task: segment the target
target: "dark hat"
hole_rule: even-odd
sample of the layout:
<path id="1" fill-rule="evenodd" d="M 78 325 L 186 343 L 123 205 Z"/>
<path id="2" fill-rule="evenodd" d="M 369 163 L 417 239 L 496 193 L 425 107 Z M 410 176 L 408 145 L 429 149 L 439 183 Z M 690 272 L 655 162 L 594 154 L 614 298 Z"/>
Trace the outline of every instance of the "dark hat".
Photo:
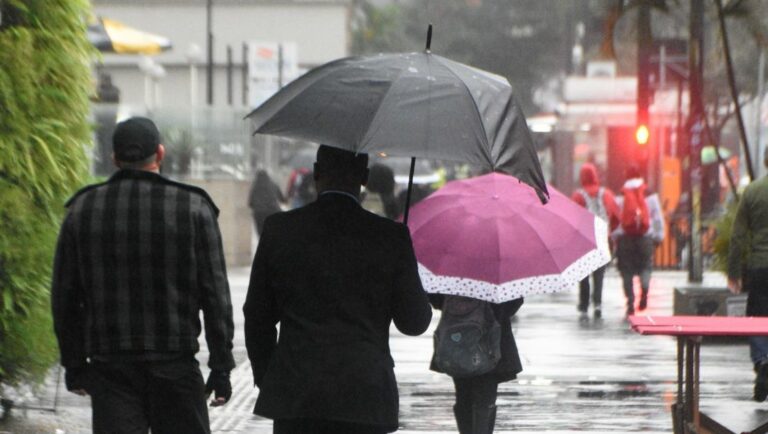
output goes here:
<path id="1" fill-rule="evenodd" d="M 367 168 L 368 162 L 368 154 L 364 153 L 357 153 L 322 144 L 318 149 L 316 157 L 316 164 L 322 169 L 336 171 L 362 171 Z"/>
<path id="2" fill-rule="evenodd" d="M 133 117 L 117 124 L 113 136 L 113 150 L 116 160 L 126 162 L 135 162 L 146 158 L 157 152 L 158 146 L 161 141 L 160 134 L 156 126 L 150 119 L 143 117 Z"/>

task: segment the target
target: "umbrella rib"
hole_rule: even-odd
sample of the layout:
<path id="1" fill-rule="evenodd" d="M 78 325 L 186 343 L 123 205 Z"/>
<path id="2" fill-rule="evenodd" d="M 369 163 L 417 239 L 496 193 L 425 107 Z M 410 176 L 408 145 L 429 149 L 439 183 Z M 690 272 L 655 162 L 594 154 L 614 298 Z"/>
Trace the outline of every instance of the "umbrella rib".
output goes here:
<path id="1" fill-rule="evenodd" d="M 451 74 L 456 77 L 461 84 L 467 91 L 471 98 L 472 104 L 474 105 L 476 114 L 483 132 L 483 136 L 486 142 L 487 147 L 482 150 L 487 153 L 486 158 L 487 156 L 493 166 L 493 161 L 492 156 L 490 153 L 490 142 L 488 138 L 488 133 L 482 117 L 480 114 L 480 110 L 468 86 L 467 85 L 456 72 L 451 69 L 446 63 L 440 62 L 447 71 Z"/>
<path id="2" fill-rule="evenodd" d="M 405 71 L 402 69 L 399 70 L 395 79 L 391 80 L 391 83 L 384 96 L 380 101 L 375 113 L 372 117 L 365 130 L 366 132 L 365 136 L 361 139 L 361 145 L 359 148 L 360 152 L 366 152 L 366 147 L 371 137 L 375 136 L 375 133 L 382 129 L 385 123 L 381 121 L 375 131 L 370 129 L 371 125 L 375 125 L 375 123 L 382 113 L 381 108 L 384 104 L 385 101 L 389 98 L 391 89 L 393 84 L 402 77 Z"/>

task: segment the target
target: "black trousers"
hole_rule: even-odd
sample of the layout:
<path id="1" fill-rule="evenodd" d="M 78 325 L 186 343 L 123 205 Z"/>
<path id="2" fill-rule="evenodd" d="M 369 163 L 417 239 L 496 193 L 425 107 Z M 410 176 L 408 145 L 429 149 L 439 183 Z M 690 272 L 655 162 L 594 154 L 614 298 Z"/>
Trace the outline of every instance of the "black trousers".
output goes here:
<path id="1" fill-rule="evenodd" d="M 474 407 L 481 408 L 486 408 L 495 405 L 497 396 L 498 384 L 495 378 L 491 375 L 481 375 L 481 376 L 465 378 L 453 378 L 455 388 L 456 406 L 460 408 L 469 409 Z"/>
<path id="2" fill-rule="evenodd" d="M 591 276 L 593 280 L 592 297 L 593 306 L 601 306 L 603 282 L 606 269 L 606 265 L 594 271 Z M 580 283 L 580 292 L 578 309 L 583 312 L 586 312 L 588 308 L 590 299 L 590 276 L 586 276 Z"/>
<path id="3" fill-rule="evenodd" d="M 87 391 L 92 396 L 93 434 L 147 434 L 151 428 L 152 434 L 210 434 L 209 420 L 204 393 L 204 384 L 198 363 L 191 355 L 183 358 L 166 361 L 114 362 L 96 362 L 92 363 L 88 381 Z"/>
<path id="4" fill-rule="evenodd" d="M 391 431 L 383 427 L 379 426 L 363 425 L 345 422 L 320 419 L 300 418 L 302 419 L 278 419 L 273 422 L 273 434 L 385 434 Z"/>

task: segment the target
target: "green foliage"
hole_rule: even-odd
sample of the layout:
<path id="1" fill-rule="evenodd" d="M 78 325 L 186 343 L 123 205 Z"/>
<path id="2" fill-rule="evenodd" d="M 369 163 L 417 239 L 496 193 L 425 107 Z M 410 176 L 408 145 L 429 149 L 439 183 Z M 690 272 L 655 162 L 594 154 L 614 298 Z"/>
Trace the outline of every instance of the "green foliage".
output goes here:
<path id="1" fill-rule="evenodd" d="M 732 229 L 738 207 L 738 201 L 732 201 L 728 203 L 725 211 L 715 223 L 716 235 L 713 245 L 714 257 L 712 268 L 717 271 L 727 273 L 728 258 Z M 742 259 L 742 264 L 746 262 L 746 256 L 748 253 L 748 249 L 744 249 L 743 255 L 746 255 Z M 749 240 L 743 240 L 748 246 Z"/>
<path id="2" fill-rule="evenodd" d="M 421 47 L 412 46 L 405 33 L 405 25 L 402 9 L 397 5 L 390 5 L 378 7 L 366 1 L 360 3 L 360 8 L 353 26 L 352 37 L 352 52 L 357 54 L 366 53 L 414 51 Z"/>
<path id="3" fill-rule="evenodd" d="M 89 97 L 91 93 L 90 62 L 95 53 L 86 38 L 85 18 L 90 9 L 89 0 L 14 0 L 4 5 L 4 16 L 12 7 L 13 25 L 0 28 L 0 382 L 12 384 L 22 381 L 39 381 L 57 356 L 50 318 L 49 293 L 52 257 L 64 200 L 87 179 L 88 165 L 86 151 L 91 141 L 91 130 L 88 120 L 90 110 Z"/>

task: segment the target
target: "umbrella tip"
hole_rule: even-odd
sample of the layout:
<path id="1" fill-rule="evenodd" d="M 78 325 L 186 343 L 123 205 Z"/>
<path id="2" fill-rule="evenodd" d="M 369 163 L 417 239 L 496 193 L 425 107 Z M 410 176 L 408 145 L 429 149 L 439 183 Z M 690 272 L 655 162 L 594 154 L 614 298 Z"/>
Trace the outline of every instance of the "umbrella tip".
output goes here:
<path id="1" fill-rule="evenodd" d="M 428 25 L 427 39 L 426 42 L 426 51 L 430 53 L 431 47 L 431 42 L 432 38 L 433 26 L 430 22 Z"/>

